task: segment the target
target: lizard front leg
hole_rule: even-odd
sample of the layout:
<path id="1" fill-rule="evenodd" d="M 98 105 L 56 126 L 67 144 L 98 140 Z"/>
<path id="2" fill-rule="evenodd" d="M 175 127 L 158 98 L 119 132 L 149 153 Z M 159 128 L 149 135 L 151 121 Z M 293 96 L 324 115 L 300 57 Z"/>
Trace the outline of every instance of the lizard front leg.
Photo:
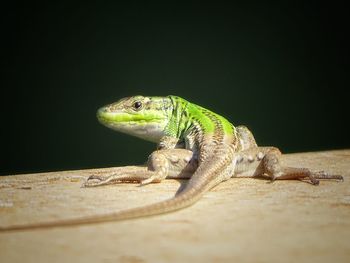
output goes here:
<path id="1" fill-rule="evenodd" d="M 237 177 L 251 177 L 268 176 L 272 181 L 277 180 L 298 180 L 309 179 L 311 184 L 318 185 L 320 179 L 343 180 L 343 177 L 339 175 L 333 175 L 328 173 L 324 171 L 320 171 L 314 172 L 307 168 L 303 168 L 291 167 L 283 166 L 280 161 L 281 152 L 277 148 L 273 147 L 254 147 L 243 151 L 239 153 L 239 158 L 237 159 L 236 174 Z"/>
<path id="2" fill-rule="evenodd" d="M 198 166 L 197 161 L 193 156 L 193 152 L 185 149 L 164 149 L 162 150 L 157 150 L 150 155 L 148 159 L 147 166 L 131 166 L 119 167 L 111 174 L 106 176 L 94 175 L 90 176 L 83 185 L 85 187 L 91 187 L 109 184 L 127 182 L 136 182 L 142 185 L 161 182 L 164 178 L 188 178 L 191 176 Z"/>

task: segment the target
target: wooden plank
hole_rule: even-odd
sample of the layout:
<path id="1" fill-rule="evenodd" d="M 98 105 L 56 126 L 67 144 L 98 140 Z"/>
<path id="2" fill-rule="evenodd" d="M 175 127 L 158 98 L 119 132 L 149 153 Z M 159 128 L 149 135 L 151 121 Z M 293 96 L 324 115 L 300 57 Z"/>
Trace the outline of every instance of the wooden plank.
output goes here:
<path id="1" fill-rule="evenodd" d="M 285 163 L 289 165 L 308 167 L 317 170 L 324 170 L 344 176 L 345 182 L 322 181 L 319 186 L 297 181 L 277 181 L 273 183 L 257 179 L 232 179 L 223 183 L 208 193 L 194 206 L 174 213 L 147 218 L 84 226 L 4 233 L 0 233 L 0 262 L 95 262 L 99 261 L 112 262 L 350 262 L 350 149 L 324 152 L 292 154 L 283 156 Z M 70 171 L 0 177 L 0 226 L 18 223 L 29 223 L 93 215 L 139 206 L 170 198 L 185 181 L 167 180 L 159 184 L 154 184 L 141 187 L 131 184 L 114 185 L 95 188 L 80 188 L 81 184 L 89 175 L 100 172 L 108 172 L 111 168 L 106 169 Z"/>

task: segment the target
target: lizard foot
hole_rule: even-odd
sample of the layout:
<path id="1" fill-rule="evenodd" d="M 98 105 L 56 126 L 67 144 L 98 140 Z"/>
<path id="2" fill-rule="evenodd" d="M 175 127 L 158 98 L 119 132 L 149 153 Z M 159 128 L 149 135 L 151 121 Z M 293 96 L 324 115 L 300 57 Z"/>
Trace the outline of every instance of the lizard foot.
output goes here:
<path id="1" fill-rule="evenodd" d="M 303 180 L 308 179 L 310 184 L 315 185 L 319 185 L 319 180 L 327 179 L 330 180 L 334 180 L 343 181 L 343 177 L 340 175 L 333 175 L 328 173 L 324 171 L 313 172 L 306 168 L 285 167 L 279 172 L 271 175 L 271 179 L 272 181 L 277 180 Z"/>
<path id="2" fill-rule="evenodd" d="M 93 187 L 110 184 L 117 181 L 114 177 L 116 176 L 112 175 L 107 177 L 103 177 L 98 175 L 93 175 L 89 177 L 88 177 L 86 181 L 83 183 L 82 187 Z"/>
<path id="3" fill-rule="evenodd" d="M 125 182 L 130 182 L 135 181 L 135 179 L 133 180 L 128 176 L 123 175 L 119 174 L 114 174 L 107 177 L 103 177 L 94 175 L 90 176 L 83 184 L 82 187 L 93 187 L 105 185 L 122 183 Z"/>
<path id="4" fill-rule="evenodd" d="M 147 168 L 143 167 L 128 167 L 127 169 L 121 170 L 117 172 L 115 172 L 107 176 L 106 175 L 100 176 L 102 175 L 91 175 L 82 186 L 83 187 L 93 187 L 112 184 L 127 183 L 140 183 L 153 177 L 154 172 L 148 171 Z"/>

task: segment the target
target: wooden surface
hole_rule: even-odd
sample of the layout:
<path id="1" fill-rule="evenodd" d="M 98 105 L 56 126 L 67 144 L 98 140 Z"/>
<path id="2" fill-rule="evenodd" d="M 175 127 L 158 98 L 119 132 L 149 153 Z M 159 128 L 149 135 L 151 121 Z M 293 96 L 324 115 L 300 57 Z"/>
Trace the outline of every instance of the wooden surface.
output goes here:
<path id="1" fill-rule="evenodd" d="M 324 170 L 344 176 L 345 182 L 322 181 L 319 186 L 313 186 L 307 183 L 298 181 L 277 181 L 272 183 L 259 179 L 232 179 L 223 183 L 208 193 L 194 206 L 174 213 L 147 218 L 85 226 L 5 233 L 0 233 L 0 262 L 181 262 L 350 262 L 350 150 L 335 151 L 284 155 L 284 160 L 288 165 L 309 167 L 318 170 Z M 161 183 L 140 187 L 130 184 L 125 184 L 86 189 L 80 187 L 84 179 L 94 173 L 107 170 L 84 170 L 0 177 L 0 225 L 56 220 L 104 213 L 147 204 L 172 197 L 177 190 L 185 181 L 167 180 Z"/>

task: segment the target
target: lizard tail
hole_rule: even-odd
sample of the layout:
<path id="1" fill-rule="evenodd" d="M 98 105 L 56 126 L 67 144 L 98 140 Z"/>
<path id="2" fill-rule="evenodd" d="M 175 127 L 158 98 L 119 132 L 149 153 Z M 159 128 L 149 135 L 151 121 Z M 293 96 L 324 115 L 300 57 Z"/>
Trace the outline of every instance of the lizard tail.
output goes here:
<path id="1" fill-rule="evenodd" d="M 218 176 L 218 174 L 224 174 L 225 172 L 226 162 L 219 157 L 213 157 L 211 164 L 205 162 L 201 164 L 191 178 L 183 191 L 182 191 L 173 198 L 149 205 L 124 210 L 112 213 L 89 216 L 49 222 L 41 222 L 29 224 L 22 224 L 6 226 L 0 226 L 0 232 L 20 231 L 24 230 L 43 229 L 58 227 L 69 227 L 77 225 L 95 224 L 100 223 L 145 217 L 172 212 L 189 206 L 193 204 L 202 197 L 201 196 L 211 188 L 223 181 L 224 176 Z"/>
<path id="2" fill-rule="evenodd" d="M 112 213 L 89 216 L 49 222 L 41 222 L 29 224 L 16 224 L 8 226 L 0 226 L 0 232 L 6 232 L 40 229 L 45 229 L 59 227 L 69 227 L 77 225 L 95 224 L 100 223 L 145 217 L 172 212 L 189 206 L 195 203 L 210 187 L 212 183 L 206 180 L 196 180 L 196 172 L 190 180 L 188 184 L 183 191 L 182 191 L 173 198 L 149 205 L 124 210 Z"/>
<path id="3" fill-rule="evenodd" d="M 186 207 L 191 205 L 197 201 L 202 195 L 204 193 L 203 188 L 193 189 L 187 189 L 187 186 L 185 189 L 173 198 L 156 203 L 140 207 L 133 208 L 120 211 L 112 213 L 89 216 L 77 218 L 73 218 L 64 220 L 48 222 L 41 222 L 29 224 L 16 224 L 8 226 L 0 226 L 0 232 L 6 232 L 17 231 L 52 228 L 59 227 L 69 227 L 77 225 L 95 224 L 100 223 L 145 217 L 160 214 L 166 213 L 178 210 Z"/>

